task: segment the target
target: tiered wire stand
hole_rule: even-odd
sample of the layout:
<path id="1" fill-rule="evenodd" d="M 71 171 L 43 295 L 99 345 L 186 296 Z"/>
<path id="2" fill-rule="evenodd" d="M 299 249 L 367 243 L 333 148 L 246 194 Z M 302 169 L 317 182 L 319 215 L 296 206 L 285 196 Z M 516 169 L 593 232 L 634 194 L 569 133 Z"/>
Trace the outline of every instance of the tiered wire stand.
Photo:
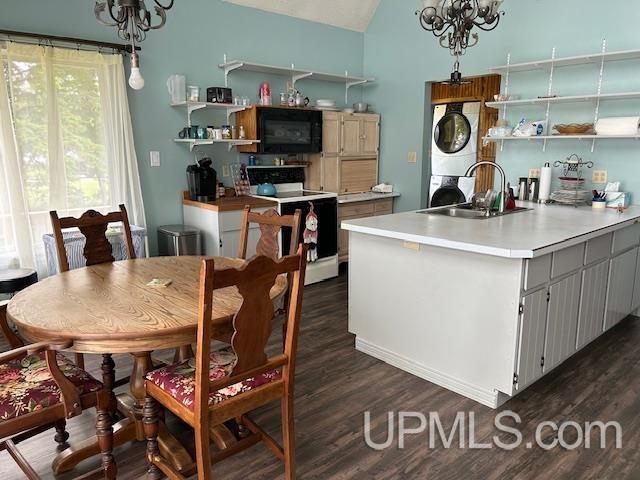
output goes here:
<path id="1" fill-rule="evenodd" d="M 592 161 L 585 161 L 576 154 L 573 154 L 563 161 L 555 161 L 554 168 L 562 167 L 563 173 L 559 178 L 561 189 L 554 191 L 551 195 L 551 200 L 560 204 L 579 206 L 588 204 L 591 197 L 590 191 L 584 189 L 585 181 L 583 174 L 583 168 L 593 168 L 594 164 Z"/>

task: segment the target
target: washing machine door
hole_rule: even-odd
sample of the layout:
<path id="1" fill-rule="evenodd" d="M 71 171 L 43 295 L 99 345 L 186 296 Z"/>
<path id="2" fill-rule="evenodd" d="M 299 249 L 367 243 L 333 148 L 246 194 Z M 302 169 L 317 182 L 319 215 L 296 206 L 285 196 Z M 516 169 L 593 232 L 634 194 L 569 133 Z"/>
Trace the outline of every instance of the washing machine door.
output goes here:
<path id="1" fill-rule="evenodd" d="M 434 144 L 443 154 L 456 154 L 464 149 L 471 139 L 472 131 L 470 123 L 466 116 L 460 111 L 453 109 L 447 112 L 438 122 L 434 130 Z"/>
<path id="2" fill-rule="evenodd" d="M 464 193 L 459 189 L 457 185 L 446 185 L 435 191 L 431 200 L 430 208 L 452 205 L 467 202 Z"/>

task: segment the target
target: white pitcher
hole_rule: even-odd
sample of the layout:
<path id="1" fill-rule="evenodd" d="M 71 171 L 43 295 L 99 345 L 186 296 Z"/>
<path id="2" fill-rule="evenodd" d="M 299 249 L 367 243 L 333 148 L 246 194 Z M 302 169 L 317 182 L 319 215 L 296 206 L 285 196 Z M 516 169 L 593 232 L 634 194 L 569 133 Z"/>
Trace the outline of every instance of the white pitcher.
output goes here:
<path id="1" fill-rule="evenodd" d="M 167 81 L 167 87 L 170 94 L 172 103 L 181 103 L 186 101 L 186 77 L 183 75 L 174 74 L 169 77 Z"/>

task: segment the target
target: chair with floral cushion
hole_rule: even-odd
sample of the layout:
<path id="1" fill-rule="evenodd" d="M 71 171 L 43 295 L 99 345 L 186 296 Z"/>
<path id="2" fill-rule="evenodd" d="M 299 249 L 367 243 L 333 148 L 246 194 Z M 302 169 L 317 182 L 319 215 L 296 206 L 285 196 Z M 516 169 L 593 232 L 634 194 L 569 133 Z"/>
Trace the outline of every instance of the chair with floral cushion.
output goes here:
<path id="1" fill-rule="evenodd" d="M 35 472 L 18 450 L 16 444 L 48 428 L 56 422 L 77 416 L 84 410 L 93 407 L 97 409 L 96 431 L 102 457 L 101 466 L 82 478 L 116 479 L 116 466 L 112 454 L 113 433 L 111 416 L 109 410 L 112 399 L 100 383 L 56 351 L 69 348 L 71 344 L 67 342 L 58 344 L 41 343 L 25 346 L 0 354 L 0 450 L 6 450 L 29 480 L 39 478 Z"/>
<path id="2" fill-rule="evenodd" d="M 196 357 L 150 372 L 145 383 L 146 395 L 143 413 L 143 423 L 147 441 L 148 479 L 159 479 L 164 473 L 173 479 L 184 479 L 160 454 L 157 437 L 159 428 L 160 404 L 175 414 L 195 430 L 197 476 L 199 480 L 212 479 L 211 465 L 220 461 L 261 441 L 284 462 L 286 479 L 295 479 L 293 395 L 297 343 L 306 265 L 306 249 L 301 245 L 296 254 L 276 261 L 264 255 L 255 257 L 240 268 L 215 271 L 215 259 L 203 259 L 201 267 Z M 244 300 L 233 320 L 234 333 L 230 348 L 211 353 L 210 349 L 213 290 L 235 287 Z M 271 357 L 265 355 L 265 348 L 272 332 L 273 304 L 269 294 L 279 275 L 290 275 L 291 279 L 287 321 L 288 325 L 284 353 Z M 248 413 L 275 400 L 281 400 L 283 447 L 249 418 Z M 228 447 L 212 454 L 209 443 L 210 430 L 231 419 L 237 419 L 251 433 Z"/>

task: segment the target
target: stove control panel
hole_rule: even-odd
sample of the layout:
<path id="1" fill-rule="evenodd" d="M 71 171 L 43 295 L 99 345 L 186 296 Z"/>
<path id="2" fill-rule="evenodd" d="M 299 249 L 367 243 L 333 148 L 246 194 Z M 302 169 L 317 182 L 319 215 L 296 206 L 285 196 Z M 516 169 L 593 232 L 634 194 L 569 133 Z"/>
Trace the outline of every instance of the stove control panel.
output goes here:
<path id="1" fill-rule="evenodd" d="M 304 183 L 305 179 L 304 167 L 296 168 L 287 167 L 285 168 L 255 168 L 249 167 L 247 168 L 249 180 L 251 185 L 257 185 L 265 183 L 280 184 Z"/>

